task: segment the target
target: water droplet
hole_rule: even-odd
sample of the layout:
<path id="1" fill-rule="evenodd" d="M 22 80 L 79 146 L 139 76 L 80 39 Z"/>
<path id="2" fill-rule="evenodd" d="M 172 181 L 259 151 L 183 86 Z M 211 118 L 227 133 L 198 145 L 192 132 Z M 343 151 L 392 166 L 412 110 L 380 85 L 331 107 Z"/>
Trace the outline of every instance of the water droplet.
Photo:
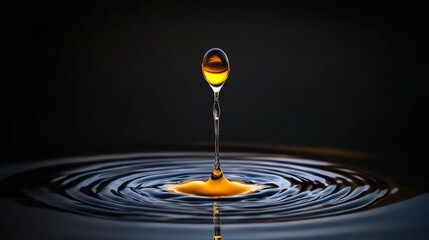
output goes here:
<path id="1" fill-rule="evenodd" d="M 217 48 L 212 48 L 204 55 L 202 63 L 202 70 L 204 77 L 209 84 L 212 88 L 214 92 L 219 92 L 229 75 L 230 69 L 229 61 L 227 55 L 221 49 Z"/>

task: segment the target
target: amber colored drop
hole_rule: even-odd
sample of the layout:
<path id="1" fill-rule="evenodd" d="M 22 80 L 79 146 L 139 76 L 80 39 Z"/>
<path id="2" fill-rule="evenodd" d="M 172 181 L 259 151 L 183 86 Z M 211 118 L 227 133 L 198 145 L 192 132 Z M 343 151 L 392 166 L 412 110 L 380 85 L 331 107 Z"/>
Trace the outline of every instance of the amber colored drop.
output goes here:
<path id="1" fill-rule="evenodd" d="M 208 51 L 205 55 L 203 59 L 202 66 L 202 71 L 205 79 L 215 91 L 219 91 L 222 86 L 227 79 L 230 71 L 229 61 L 226 54 L 222 50 L 218 48 L 213 48 Z"/>

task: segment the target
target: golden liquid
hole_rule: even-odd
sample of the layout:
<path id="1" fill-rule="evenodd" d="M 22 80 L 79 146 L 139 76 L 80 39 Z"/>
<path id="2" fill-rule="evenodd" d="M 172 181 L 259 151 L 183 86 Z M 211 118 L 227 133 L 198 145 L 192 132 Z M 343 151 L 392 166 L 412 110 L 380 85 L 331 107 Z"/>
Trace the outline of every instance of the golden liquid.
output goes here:
<path id="1" fill-rule="evenodd" d="M 213 87 L 218 87 L 222 86 L 227 79 L 230 71 L 229 61 L 226 55 L 221 49 L 215 49 L 208 52 L 205 56 L 203 60 L 202 66 L 202 70 L 204 77 L 209 84 Z"/>
<path id="2" fill-rule="evenodd" d="M 221 172 L 215 173 L 220 176 L 217 178 L 215 178 L 213 173 L 211 177 L 206 181 L 198 180 L 189 180 L 182 183 L 176 184 L 169 184 L 167 187 L 169 191 L 185 194 L 196 195 L 200 196 L 213 197 L 221 197 L 245 194 L 259 190 L 261 186 L 254 184 L 249 184 L 239 181 L 229 181 Z"/>
<path id="3" fill-rule="evenodd" d="M 223 174 L 220 166 L 219 155 L 219 119 L 220 115 L 219 92 L 224 83 L 228 77 L 230 70 L 229 61 L 225 53 L 221 49 L 213 48 L 206 53 L 203 59 L 202 66 L 202 70 L 204 77 L 214 91 L 214 103 L 213 112 L 215 131 L 215 160 L 211 176 L 207 181 L 199 180 L 190 180 L 180 183 L 167 185 L 167 190 L 178 193 L 210 197 L 221 197 L 245 194 L 261 189 L 260 185 L 253 184 L 249 184 L 239 181 L 229 181 Z M 221 237 L 215 234 L 215 239 Z"/>

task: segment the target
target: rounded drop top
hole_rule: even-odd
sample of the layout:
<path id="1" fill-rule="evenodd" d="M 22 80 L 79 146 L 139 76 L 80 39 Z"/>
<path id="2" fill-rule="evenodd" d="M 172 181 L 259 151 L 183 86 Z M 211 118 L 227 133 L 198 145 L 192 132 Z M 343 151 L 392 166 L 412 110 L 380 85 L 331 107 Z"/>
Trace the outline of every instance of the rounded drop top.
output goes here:
<path id="1" fill-rule="evenodd" d="M 230 71 L 230 67 L 228 58 L 226 54 L 221 49 L 217 48 L 212 48 L 205 54 L 203 59 L 202 66 L 202 71 L 205 79 L 210 85 L 214 91 L 219 91 L 222 86 L 227 79 Z"/>

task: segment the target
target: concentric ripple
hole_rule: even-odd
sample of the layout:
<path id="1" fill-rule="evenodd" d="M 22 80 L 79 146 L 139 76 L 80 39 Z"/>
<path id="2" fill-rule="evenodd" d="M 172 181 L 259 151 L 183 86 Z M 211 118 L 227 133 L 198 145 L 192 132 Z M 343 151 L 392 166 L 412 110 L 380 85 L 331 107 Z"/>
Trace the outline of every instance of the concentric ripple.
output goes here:
<path id="1" fill-rule="evenodd" d="M 89 216 L 105 218 L 112 218 L 129 221 L 188 223 L 211 223 L 213 202 L 220 202 L 223 223 L 243 223 L 280 222 L 316 218 L 347 213 L 378 206 L 386 196 L 390 194 L 392 187 L 379 178 L 349 168 L 325 162 L 277 155 L 230 153 L 222 154 L 222 167 L 228 179 L 237 180 L 263 185 L 261 190 L 249 194 L 217 199 L 179 194 L 167 191 L 165 185 L 172 183 L 177 183 L 191 179 L 207 179 L 210 175 L 212 160 L 212 153 L 153 153 L 112 157 L 103 157 L 95 160 L 79 159 L 65 163 L 58 163 L 20 173 L 1 181 L 0 188 L 12 189 L 21 199 L 36 201 L 46 207 Z"/>

